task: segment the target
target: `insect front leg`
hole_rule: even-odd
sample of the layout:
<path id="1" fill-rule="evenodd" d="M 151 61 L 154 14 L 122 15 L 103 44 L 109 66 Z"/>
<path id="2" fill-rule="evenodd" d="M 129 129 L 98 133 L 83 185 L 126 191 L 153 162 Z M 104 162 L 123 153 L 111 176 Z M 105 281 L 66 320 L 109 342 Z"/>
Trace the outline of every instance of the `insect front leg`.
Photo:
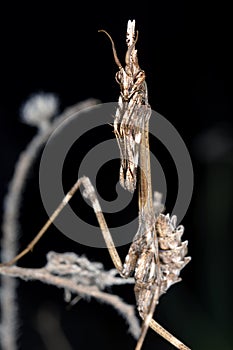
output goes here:
<path id="1" fill-rule="evenodd" d="M 83 178 L 82 176 L 82 184 L 84 188 L 83 196 L 91 201 L 92 206 L 97 218 L 102 234 L 106 244 L 108 250 L 114 265 L 120 274 L 122 273 L 123 267 L 121 260 L 117 251 L 110 232 L 101 209 L 95 190 L 89 178 L 84 176 Z"/>
<path id="2" fill-rule="evenodd" d="M 79 178 L 66 195 L 58 206 L 45 224 L 30 243 L 29 243 L 27 247 L 16 256 L 12 260 L 0 265 L 7 265 L 9 266 L 15 263 L 28 253 L 33 250 L 34 247 L 43 236 L 54 221 L 76 192 L 80 188 L 81 184 L 84 188 L 83 196 L 90 200 L 98 221 L 107 247 L 113 262 L 117 270 L 121 273 L 123 268 L 121 260 L 116 249 L 100 206 L 95 190 L 88 177 L 82 176 L 84 177 Z"/>

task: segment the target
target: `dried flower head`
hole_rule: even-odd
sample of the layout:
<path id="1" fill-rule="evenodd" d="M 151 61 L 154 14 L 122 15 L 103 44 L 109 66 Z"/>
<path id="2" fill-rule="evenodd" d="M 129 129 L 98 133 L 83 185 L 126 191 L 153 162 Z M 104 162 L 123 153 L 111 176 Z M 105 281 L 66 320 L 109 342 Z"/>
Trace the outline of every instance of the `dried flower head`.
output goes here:
<path id="1" fill-rule="evenodd" d="M 30 97 L 22 107 L 21 112 L 21 117 L 24 122 L 33 126 L 36 126 L 40 128 L 46 128 L 49 124 L 49 120 L 58 112 L 59 101 L 57 96 L 51 93 L 45 93 L 41 93 L 35 94 Z"/>

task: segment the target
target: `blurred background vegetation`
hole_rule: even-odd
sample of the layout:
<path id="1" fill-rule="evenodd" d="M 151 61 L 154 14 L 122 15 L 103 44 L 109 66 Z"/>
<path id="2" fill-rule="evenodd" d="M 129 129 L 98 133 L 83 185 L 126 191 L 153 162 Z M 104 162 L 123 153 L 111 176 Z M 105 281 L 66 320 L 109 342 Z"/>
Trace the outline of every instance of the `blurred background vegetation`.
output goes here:
<path id="1" fill-rule="evenodd" d="M 232 26 L 230 6 L 224 1 L 218 3 L 195 1 L 159 1 L 101 3 L 97 2 L 62 2 L 54 4 L 46 2 L 37 2 L 0 5 L 1 80 L 0 111 L 1 124 L 0 133 L 0 159 L 1 163 L 0 182 L 0 194 L 3 201 L 18 156 L 35 134 L 36 130 L 22 123 L 19 118 L 19 111 L 22 104 L 32 93 L 43 91 L 56 93 L 60 99 L 60 110 L 86 98 L 93 97 L 105 102 L 117 101 L 119 89 L 114 79 L 116 67 L 113 61 L 110 44 L 103 35 L 98 34 L 98 29 L 105 29 L 111 33 L 122 61 L 125 53 L 125 32 L 128 19 L 135 19 L 139 33 L 138 48 L 140 65 L 146 72 L 151 107 L 168 119 L 178 130 L 190 152 L 194 169 L 194 189 L 192 202 L 183 222 L 185 226 L 185 239 L 189 239 L 189 250 L 192 260 L 182 273 L 183 282 L 173 287 L 161 300 L 154 317 L 193 349 L 229 350 L 233 347 L 232 324 L 232 250 L 231 211 L 233 203 L 232 112 Z M 62 291 L 36 283 L 19 282 L 18 286 L 20 325 L 19 323 L 19 349 L 91 349 L 97 345 L 104 349 L 133 349 L 135 342 L 126 332 L 124 320 L 113 310 L 94 301 L 88 303 L 81 301 L 70 309 L 64 301 Z M 32 253 L 23 259 L 19 265 L 38 267 L 45 263 L 45 254 L 50 250 L 62 252 L 69 251 L 87 255 L 89 259 L 103 262 L 108 269 L 112 264 L 106 250 L 86 247 L 70 240 L 53 227 Z M 28 179 L 20 214 L 21 227 L 20 246 L 24 247 L 45 221 L 46 215 L 41 204 L 38 183 L 39 156 Z M 177 185 L 169 172 L 169 165 L 162 155 L 163 150 L 151 144 L 152 151 L 160 161 L 167 177 L 170 191 L 166 208 L 172 207 Z M 173 347 L 149 330 L 143 349 L 169 350 Z M 113 287 L 113 293 L 118 293 L 131 304 L 135 302 L 132 286 Z M 99 185 L 103 194 L 114 192 L 114 184 L 99 178 Z M 75 178 L 74 170 L 78 165 L 74 156 L 74 166 L 70 168 L 71 184 Z M 128 247 L 120 247 L 119 251 L 122 257 L 126 256 Z M 112 137 L 112 130 L 102 138 Z M 69 344 L 59 341 L 63 336 Z M 94 216 L 87 219 L 95 224 Z M 128 216 L 127 210 L 122 215 Z"/>

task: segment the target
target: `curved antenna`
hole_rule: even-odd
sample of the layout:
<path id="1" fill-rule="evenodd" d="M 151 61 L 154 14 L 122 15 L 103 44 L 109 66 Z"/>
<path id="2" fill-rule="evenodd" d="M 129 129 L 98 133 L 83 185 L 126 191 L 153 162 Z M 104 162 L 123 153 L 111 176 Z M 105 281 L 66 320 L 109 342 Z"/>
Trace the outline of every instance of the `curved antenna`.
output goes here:
<path id="1" fill-rule="evenodd" d="M 125 60 L 126 65 L 129 66 L 130 64 L 130 58 L 132 51 L 134 48 L 138 39 L 138 30 L 136 33 L 136 38 L 133 44 L 130 46 L 129 47 L 126 53 Z"/>
<path id="2" fill-rule="evenodd" d="M 122 67 L 122 66 L 119 59 L 118 58 L 116 51 L 114 42 L 110 35 L 107 31 L 100 29 L 102 30 L 98 30 L 98 32 L 102 32 L 106 34 L 110 40 L 112 44 L 112 49 L 115 62 L 119 68 L 120 70 Z"/>

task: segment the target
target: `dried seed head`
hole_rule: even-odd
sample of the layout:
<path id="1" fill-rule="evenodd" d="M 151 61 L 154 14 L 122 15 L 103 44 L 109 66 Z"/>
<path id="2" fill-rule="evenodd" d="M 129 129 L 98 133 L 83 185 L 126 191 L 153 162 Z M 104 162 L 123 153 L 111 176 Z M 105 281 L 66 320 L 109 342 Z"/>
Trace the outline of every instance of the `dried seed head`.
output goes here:
<path id="1" fill-rule="evenodd" d="M 39 93 L 31 96 L 22 107 L 21 112 L 21 117 L 24 122 L 33 126 L 36 126 L 44 130 L 49 124 L 49 120 L 58 112 L 59 101 L 57 96 L 51 93 Z"/>

